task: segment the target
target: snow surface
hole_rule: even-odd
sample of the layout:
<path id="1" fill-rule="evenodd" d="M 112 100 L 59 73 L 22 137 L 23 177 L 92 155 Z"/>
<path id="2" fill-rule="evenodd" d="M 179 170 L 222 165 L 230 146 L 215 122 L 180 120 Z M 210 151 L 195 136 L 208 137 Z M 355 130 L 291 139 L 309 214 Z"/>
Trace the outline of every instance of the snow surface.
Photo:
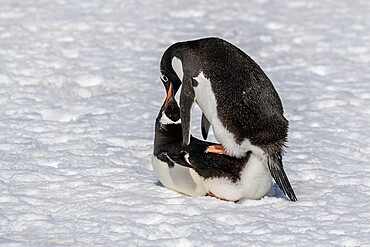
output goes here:
<path id="1" fill-rule="evenodd" d="M 95 0 L 91 1 L 61 0 L 0 0 L 0 243 L 5 246 L 211 246 L 370 246 L 370 17 L 370 4 L 368 0 L 346 1 L 327 0 L 269 1 L 265 0 L 237 1 Z M 208 197 L 192 198 L 164 188 L 158 182 L 151 167 L 154 121 L 165 94 L 159 78 L 159 60 L 165 49 L 174 42 L 208 36 L 219 36 L 237 45 L 258 62 L 272 80 L 282 99 L 290 125 L 289 146 L 284 160 L 287 173 L 299 200 L 295 203 L 286 200 L 275 185 L 268 197 L 258 201 L 248 200 L 234 204 Z M 200 136 L 200 113 L 198 109 L 193 130 L 196 136 Z"/>

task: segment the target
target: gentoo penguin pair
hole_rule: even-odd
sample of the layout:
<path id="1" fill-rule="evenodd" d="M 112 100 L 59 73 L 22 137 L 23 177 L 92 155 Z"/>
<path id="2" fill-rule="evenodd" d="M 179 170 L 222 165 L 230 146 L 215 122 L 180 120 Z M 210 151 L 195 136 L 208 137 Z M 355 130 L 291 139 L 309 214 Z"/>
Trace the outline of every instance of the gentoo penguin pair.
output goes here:
<path id="1" fill-rule="evenodd" d="M 155 123 L 155 129 L 154 150 L 152 160 L 153 169 L 162 184 L 166 187 L 191 196 L 199 196 L 210 195 L 228 201 L 237 201 L 242 198 L 259 199 L 266 195 L 272 184 L 272 179 L 267 167 L 263 166 L 262 160 L 251 152 L 239 159 L 225 155 L 210 153 L 206 153 L 207 148 L 216 144 L 210 142 L 202 141 L 190 136 L 189 146 L 182 147 L 182 129 L 180 115 L 180 110 L 174 96 L 173 87 L 169 81 L 164 81 L 167 92 L 167 96 L 161 108 Z"/>
<path id="2" fill-rule="evenodd" d="M 215 146 L 215 152 L 225 153 L 238 158 L 244 157 L 250 153 L 262 160 L 262 166 L 267 167 L 275 181 L 287 196 L 293 201 L 297 199 L 283 168 L 282 158 L 287 137 L 288 127 L 288 121 L 283 115 L 283 107 L 279 96 L 272 83 L 256 62 L 255 62 L 240 49 L 226 41 L 219 38 L 206 38 L 197 40 L 175 43 L 166 50 L 162 57 L 160 67 L 163 78 L 169 79 L 173 86 L 175 94 L 182 84 L 180 99 L 180 118 L 182 123 L 183 147 L 189 145 L 191 138 L 190 134 L 192 110 L 195 101 L 203 112 L 202 119 L 202 135 L 206 139 L 210 125 L 212 125 L 215 137 L 221 143 L 222 147 Z"/>

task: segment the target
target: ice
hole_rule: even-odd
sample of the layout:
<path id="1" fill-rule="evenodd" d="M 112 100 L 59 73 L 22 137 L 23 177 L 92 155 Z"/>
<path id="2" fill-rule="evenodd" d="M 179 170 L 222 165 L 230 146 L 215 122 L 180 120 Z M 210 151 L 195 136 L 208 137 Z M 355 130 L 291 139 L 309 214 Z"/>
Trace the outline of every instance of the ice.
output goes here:
<path id="1" fill-rule="evenodd" d="M 0 246 L 266 246 L 370 246 L 370 76 L 369 72 L 370 52 L 370 2 L 365 0 L 351 1 L 264 1 L 173 1 L 65 0 L 45 1 L 1 0 L 0 8 Z M 299 200 L 296 204 L 286 200 L 276 184 L 262 200 L 244 200 L 238 203 L 226 202 L 207 197 L 191 198 L 162 187 L 151 168 L 155 118 L 165 97 L 165 91 L 159 79 L 159 60 L 165 49 L 173 42 L 218 35 L 235 44 L 251 56 L 269 76 L 281 96 L 290 127 L 288 148 L 284 160 L 285 169 Z M 200 138 L 200 112 L 197 108 L 192 132 Z"/>

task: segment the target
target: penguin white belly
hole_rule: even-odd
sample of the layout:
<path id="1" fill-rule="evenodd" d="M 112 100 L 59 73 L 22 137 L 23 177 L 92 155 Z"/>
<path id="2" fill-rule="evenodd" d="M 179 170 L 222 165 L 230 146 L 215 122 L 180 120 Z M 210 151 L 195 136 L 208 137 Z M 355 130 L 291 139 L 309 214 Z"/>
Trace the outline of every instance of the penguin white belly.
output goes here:
<path id="1" fill-rule="evenodd" d="M 154 155 L 152 157 L 152 165 L 155 173 L 157 177 L 164 186 L 170 189 L 175 190 L 184 194 L 192 196 L 204 196 L 208 192 L 204 186 L 204 179 L 199 176 L 193 169 L 179 165 L 174 164 L 174 167 L 169 167 L 167 163 L 162 161 Z"/>
<path id="2" fill-rule="evenodd" d="M 267 164 L 263 162 L 262 158 L 252 153 L 244 169 L 241 174 L 240 185 L 243 189 L 243 197 L 249 199 L 259 199 L 266 195 L 270 189 L 272 184 L 272 178 L 269 170 Z"/>
<path id="3" fill-rule="evenodd" d="M 230 179 L 226 178 L 209 178 L 205 180 L 205 185 L 209 192 L 210 192 L 217 197 L 224 200 L 233 201 L 237 201 L 243 197 L 243 189 L 240 185 L 239 183 L 233 183 Z"/>
<path id="4" fill-rule="evenodd" d="M 193 78 L 199 83 L 194 89 L 196 101 L 199 106 L 206 117 L 211 124 L 216 138 L 223 146 L 229 153 L 239 158 L 245 155 L 249 151 L 262 156 L 264 153 L 262 149 L 254 145 L 253 146 L 247 138 L 240 144 L 236 143 L 234 134 L 227 130 L 220 120 L 218 116 L 217 109 L 217 104 L 215 96 L 211 86 L 211 82 L 206 78 L 202 71 L 198 76 Z"/>
<path id="5" fill-rule="evenodd" d="M 231 201 L 235 201 L 239 200 L 243 198 L 248 199 L 260 199 L 267 194 L 271 187 L 272 182 L 272 178 L 268 168 L 258 156 L 251 154 L 245 167 L 241 174 L 240 180 L 235 183 L 229 179 L 225 178 L 210 178 L 205 180 L 205 185 L 208 190 L 213 194 L 219 198 L 225 199 Z"/>

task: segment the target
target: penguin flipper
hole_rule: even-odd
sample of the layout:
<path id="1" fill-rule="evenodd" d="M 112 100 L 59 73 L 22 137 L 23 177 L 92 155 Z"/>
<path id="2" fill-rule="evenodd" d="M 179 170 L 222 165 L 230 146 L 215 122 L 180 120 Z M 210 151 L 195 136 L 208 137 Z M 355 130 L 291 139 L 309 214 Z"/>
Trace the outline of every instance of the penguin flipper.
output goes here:
<path id="1" fill-rule="evenodd" d="M 211 123 L 210 125 L 210 123 L 204 114 L 203 112 L 202 115 L 201 122 L 201 126 L 202 136 L 205 141 L 207 139 Z"/>
<path id="2" fill-rule="evenodd" d="M 280 154 L 275 156 L 269 156 L 268 161 L 268 165 L 270 172 L 271 175 L 280 188 L 281 189 L 283 190 L 284 194 L 288 196 L 291 201 L 296 201 L 298 200 L 293 190 L 286 174 L 283 168 L 282 158 Z"/>
<path id="3" fill-rule="evenodd" d="M 165 152 L 161 152 L 157 154 L 157 157 L 162 161 L 166 162 L 168 164 L 169 168 L 173 168 L 175 164 L 175 162 L 167 155 L 169 154 Z"/>
<path id="4" fill-rule="evenodd" d="M 181 151 L 180 154 L 170 154 L 166 153 L 166 155 L 170 160 L 178 165 L 179 165 L 190 168 L 194 169 L 194 166 L 189 162 L 188 158 L 189 154 L 185 151 Z"/>
<path id="5" fill-rule="evenodd" d="M 192 78 L 187 78 L 189 79 L 184 78 L 184 83 L 183 83 L 181 92 L 180 97 L 180 114 L 182 126 L 183 141 L 183 145 L 186 146 L 190 143 L 190 139 L 191 121 L 192 111 L 195 101 L 195 94 L 192 83 Z"/>

